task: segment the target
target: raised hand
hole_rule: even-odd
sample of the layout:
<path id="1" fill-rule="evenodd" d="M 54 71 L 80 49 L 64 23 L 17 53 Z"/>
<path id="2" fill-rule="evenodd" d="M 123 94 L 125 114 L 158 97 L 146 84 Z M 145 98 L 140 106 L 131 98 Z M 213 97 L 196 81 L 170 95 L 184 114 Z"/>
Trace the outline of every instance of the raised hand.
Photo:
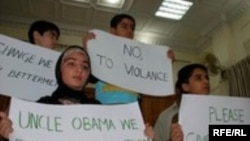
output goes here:
<path id="1" fill-rule="evenodd" d="M 93 32 L 88 32 L 83 38 L 82 40 L 83 46 L 86 50 L 87 48 L 87 42 L 92 39 L 95 39 L 96 36 L 95 35 Z"/>
<path id="2" fill-rule="evenodd" d="M 183 135 L 184 137 L 182 129 L 180 124 L 176 123 L 175 123 L 171 125 L 171 130 L 170 135 L 171 141 L 183 141 Z"/>
<path id="3" fill-rule="evenodd" d="M 4 112 L 0 112 L 0 137 L 2 137 L 8 139 L 10 134 L 11 133 L 13 132 L 12 123 L 12 122 Z"/>

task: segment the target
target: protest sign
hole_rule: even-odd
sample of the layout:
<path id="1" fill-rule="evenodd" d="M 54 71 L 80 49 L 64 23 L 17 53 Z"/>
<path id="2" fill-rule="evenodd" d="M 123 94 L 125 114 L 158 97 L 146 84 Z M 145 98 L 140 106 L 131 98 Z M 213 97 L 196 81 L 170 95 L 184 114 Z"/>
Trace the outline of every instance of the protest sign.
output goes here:
<path id="1" fill-rule="evenodd" d="M 119 37 L 97 30 L 93 30 L 97 35 L 96 40 L 90 40 L 88 49 L 91 59 L 92 71 L 94 75 L 103 80 L 121 87 L 136 91 L 145 94 L 156 96 L 164 96 L 173 94 L 172 62 L 167 56 L 166 52 L 170 48 L 159 46 L 152 46 L 124 38 Z M 60 54 L 60 52 L 41 47 L 16 39 L 0 34 L 0 93 L 2 94 L 30 100 L 36 100 L 45 95 L 49 95 L 56 89 L 57 85 L 54 72 L 55 64 Z"/>
<path id="2" fill-rule="evenodd" d="M 192 94 L 183 94 L 181 102 L 179 117 L 179 122 L 182 126 L 184 134 L 184 141 L 191 141 L 195 140 L 204 141 L 208 141 L 209 130 L 209 125 L 250 125 L 250 109 L 249 111 L 250 103 L 250 98 L 231 97 L 227 96 L 198 95 Z"/>
<path id="3" fill-rule="evenodd" d="M 42 141 L 46 140 L 55 141 L 75 141 L 79 140 L 94 141 L 148 141 L 144 134 L 145 125 L 144 125 L 142 117 L 139 106 L 137 102 L 129 104 L 115 105 L 92 105 L 88 104 L 72 105 L 53 105 L 30 102 L 22 100 L 12 97 L 11 100 L 10 111 L 9 116 L 13 123 L 14 132 L 11 134 L 10 139 L 12 141 Z"/>
<path id="4" fill-rule="evenodd" d="M 57 83 L 55 79 L 54 71 L 56 61 L 60 53 L 49 49 L 40 47 L 35 45 L 0 34 L 0 80 L 1 84 L 0 87 L 0 93 L 3 94 L 17 97 L 30 100 L 36 100 L 42 96 L 47 95 L 51 95 L 52 91 L 56 89 Z"/>
<path id="5" fill-rule="evenodd" d="M 92 73 L 98 78 L 102 80 L 117 86 L 138 92 L 144 94 L 152 95 L 157 96 L 164 96 L 169 95 L 174 93 L 173 87 L 172 64 L 171 59 L 167 57 L 167 53 L 168 47 L 159 46 L 153 45 L 149 45 L 133 40 L 117 36 L 98 30 L 94 30 L 90 32 L 92 32 L 96 35 L 95 39 L 88 41 L 88 51 L 90 55 L 91 61 Z"/>

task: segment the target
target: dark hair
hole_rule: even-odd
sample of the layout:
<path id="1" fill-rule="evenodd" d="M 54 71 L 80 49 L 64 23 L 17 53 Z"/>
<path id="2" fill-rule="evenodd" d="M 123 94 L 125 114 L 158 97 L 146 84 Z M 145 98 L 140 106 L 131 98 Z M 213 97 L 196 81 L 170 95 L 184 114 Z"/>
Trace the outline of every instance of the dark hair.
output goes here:
<path id="1" fill-rule="evenodd" d="M 60 85 L 65 85 L 62 79 L 61 72 L 61 65 L 64 58 L 66 54 L 67 57 L 67 53 L 73 50 L 80 50 L 78 51 L 84 52 L 84 53 L 86 56 L 88 60 L 88 64 L 89 66 L 90 67 L 92 66 L 90 64 L 90 58 L 88 53 L 83 47 L 76 45 L 71 45 L 68 47 L 62 52 L 57 61 L 55 69 L 55 74 L 57 82 Z M 85 85 L 87 85 L 88 81 L 87 79 L 86 83 L 87 82 Z M 91 70 L 91 68 L 90 68 L 90 72 Z"/>
<path id="2" fill-rule="evenodd" d="M 184 89 L 183 91 L 182 84 L 185 83 L 189 83 L 189 80 L 194 70 L 198 68 L 199 69 L 200 69 L 204 70 L 207 74 L 208 72 L 207 68 L 203 65 L 202 64 L 198 64 L 194 63 L 196 64 L 190 64 L 185 66 L 178 71 L 177 80 L 175 85 L 175 89 L 177 98 L 177 103 L 179 106 L 181 98 L 181 97 L 183 93 L 188 93 L 186 92 L 185 91 Z"/>
<path id="3" fill-rule="evenodd" d="M 119 23 L 124 19 L 128 19 L 132 21 L 133 21 L 134 25 L 133 30 L 135 29 L 136 24 L 135 20 L 131 15 L 125 14 L 119 14 L 115 15 L 111 20 L 110 23 L 110 27 L 115 28 L 116 28 Z"/>
<path id="4" fill-rule="evenodd" d="M 194 70 L 198 68 L 204 70 L 206 72 L 208 72 L 206 67 L 204 65 L 200 64 L 190 64 L 185 66 L 180 70 L 179 70 L 176 83 L 175 88 L 176 86 L 176 93 L 182 94 L 180 93 L 185 93 L 185 92 L 182 87 L 183 82 L 184 83 L 188 83 L 189 79 L 191 76 Z"/>
<path id="5" fill-rule="evenodd" d="M 34 39 L 33 34 L 35 31 L 40 32 L 38 33 L 42 35 L 45 33 L 43 32 L 50 31 L 55 31 L 57 34 L 59 38 L 60 34 L 60 31 L 57 25 L 54 24 L 54 23 L 42 20 L 38 20 L 38 21 L 33 22 L 29 29 L 28 34 L 29 42 L 34 44 Z"/>

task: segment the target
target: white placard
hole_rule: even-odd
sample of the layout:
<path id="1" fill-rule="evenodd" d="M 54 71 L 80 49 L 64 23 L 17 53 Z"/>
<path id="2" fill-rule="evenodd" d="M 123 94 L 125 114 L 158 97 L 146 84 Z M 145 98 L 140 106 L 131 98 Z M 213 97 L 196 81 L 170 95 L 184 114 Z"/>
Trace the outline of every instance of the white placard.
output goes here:
<path id="1" fill-rule="evenodd" d="M 250 98 L 231 97 L 227 96 L 219 96 L 205 95 L 187 94 L 183 94 L 181 102 L 180 113 L 179 118 L 179 122 L 182 126 L 184 134 L 184 141 L 203 140 L 208 140 L 208 133 L 209 125 L 216 125 L 214 124 L 223 125 L 228 125 L 232 124 L 243 125 L 250 125 Z"/>
<path id="2" fill-rule="evenodd" d="M 10 141 L 42 141 L 46 140 L 51 141 L 78 141 L 82 140 L 91 141 L 148 141 L 144 134 L 145 125 L 144 125 L 142 117 L 139 106 L 137 102 L 129 104 L 117 105 L 92 105 L 88 104 L 70 105 L 53 105 L 30 102 L 25 101 L 12 97 L 9 117 L 12 119 L 14 131 L 10 137 Z"/>
<path id="3" fill-rule="evenodd" d="M 174 93 L 173 84 L 172 67 L 172 63 L 171 59 L 167 57 L 167 50 L 169 50 L 169 47 L 158 46 L 154 45 L 149 45 L 139 42 L 125 38 L 117 36 L 98 30 L 91 30 L 96 35 L 95 39 L 88 41 L 88 51 L 90 55 L 91 61 L 92 73 L 98 78 L 102 80 L 117 86 L 132 90 L 140 93 L 145 94 L 157 96 L 162 96 L 171 95 Z"/>
<path id="4" fill-rule="evenodd" d="M 19 40 L 0 34 L 0 94 L 8 95 L 30 100 L 36 100 L 42 96 L 46 95 L 50 95 L 57 87 L 57 83 L 55 77 L 55 64 L 60 54 L 59 52 L 55 51 L 45 48 L 41 47 Z"/>

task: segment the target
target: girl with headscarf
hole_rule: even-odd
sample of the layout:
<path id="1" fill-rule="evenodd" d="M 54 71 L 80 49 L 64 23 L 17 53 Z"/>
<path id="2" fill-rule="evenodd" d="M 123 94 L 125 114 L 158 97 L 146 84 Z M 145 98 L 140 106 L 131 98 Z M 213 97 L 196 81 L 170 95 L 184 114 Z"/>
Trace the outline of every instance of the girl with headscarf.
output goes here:
<path id="1" fill-rule="evenodd" d="M 85 96 L 84 91 L 83 91 L 88 82 L 89 77 L 91 72 L 90 65 L 90 61 L 89 57 L 87 53 L 82 47 L 76 46 L 70 46 L 60 55 L 55 68 L 55 73 L 58 85 L 57 89 L 53 92 L 51 96 L 46 96 L 42 97 L 37 101 L 38 103 L 53 104 L 60 104 L 64 105 L 69 104 L 100 104 L 100 102 L 94 99 L 90 99 Z M 0 112 L 0 140 L 7 141 L 10 133 L 13 132 L 12 126 L 12 122 L 4 112 Z"/>
<path id="2" fill-rule="evenodd" d="M 41 103 L 54 104 L 100 104 L 100 102 L 94 99 L 91 99 L 87 98 L 83 91 L 88 82 L 89 77 L 91 72 L 90 65 L 90 61 L 89 57 L 87 53 L 82 47 L 75 46 L 71 46 L 65 50 L 60 56 L 57 62 L 55 70 L 55 74 L 58 85 L 57 89 L 53 92 L 51 96 L 47 96 L 40 98 L 37 102 Z"/>

